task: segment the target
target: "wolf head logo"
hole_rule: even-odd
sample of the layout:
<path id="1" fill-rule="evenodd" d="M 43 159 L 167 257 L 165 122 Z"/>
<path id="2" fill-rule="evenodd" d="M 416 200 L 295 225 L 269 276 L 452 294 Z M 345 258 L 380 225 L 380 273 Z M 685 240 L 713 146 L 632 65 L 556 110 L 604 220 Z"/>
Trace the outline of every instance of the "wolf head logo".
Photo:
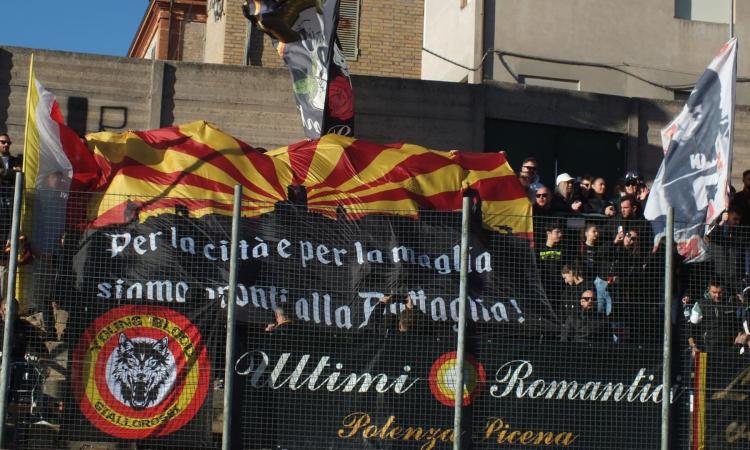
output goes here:
<path id="1" fill-rule="evenodd" d="M 169 389 L 168 383 L 171 373 L 175 370 L 173 358 L 168 348 L 168 341 L 167 337 L 157 340 L 142 338 L 130 339 L 122 332 L 119 336 L 119 342 L 113 353 L 113 362 L 111 372 L 112 388 L 118 390 L 120 399 L 135 410 L 141 410 L 156 404 L 165 396 L 163 390 Z"/>

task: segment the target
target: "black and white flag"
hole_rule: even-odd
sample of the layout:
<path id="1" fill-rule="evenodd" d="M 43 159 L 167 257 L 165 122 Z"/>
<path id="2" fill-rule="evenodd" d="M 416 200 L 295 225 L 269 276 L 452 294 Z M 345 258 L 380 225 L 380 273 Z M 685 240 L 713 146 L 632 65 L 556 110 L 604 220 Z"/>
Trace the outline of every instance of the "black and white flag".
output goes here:
<path id="1" fill-rule="evenodd" d="M 661 131 L 664 159 L 655 179 L 644 214 L 653 224 L 656 244 L 664 236 L 667 210 L 669 206 L 674 208 L 675 227 L 674 238 L 679 253 L 689 262 L 703 261 L 706 254 L 703 238 L 706 226 L 714 221 L 728 206 L 728 188 L 732 159 L 732 135 L 735 98 L 737 41 L 734 37 L 724 45 L 697 82 L 680 114 Z"/>

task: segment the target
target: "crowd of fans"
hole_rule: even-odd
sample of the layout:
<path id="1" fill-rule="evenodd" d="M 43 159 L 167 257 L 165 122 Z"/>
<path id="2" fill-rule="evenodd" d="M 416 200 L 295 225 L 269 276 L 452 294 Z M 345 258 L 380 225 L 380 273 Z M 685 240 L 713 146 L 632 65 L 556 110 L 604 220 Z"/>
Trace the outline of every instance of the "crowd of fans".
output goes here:
<path id="1" fill-rule="evenodd" d="M 595 341 L 640 342 L 660 337 L 663 305 L 664 261 L 663 246 L 655 248 L 650 225 L 642 215 L 650 190 L 638 172 L 629 172 L 611 185 L 602 177 L 586 174 L 576 177 L 564 172 L 556 177 L 554 187 L 544 186 L 538 174 L 538 161 L 531 156 L 523 161 L 518 176 L 521 185 L 526 188 L 533 206 L 535 247 L 539 277 L 554 314 L 562 325 L 560 337 L 564 341 L 591 342 Z M 743 234 L 750 224 L 750 170 L 743 174 L 743 189 L 732 197 L 730 207 L 712 227 L 706 238 L 711 256 L 706 264 L 676 264 L 674 292 L 684 308 L 684 319 L 680 318 L 690 336 L 689 348 L 695 350 L 706 349 L 717 343 L 750 347 L 750 331 L 746 317 L 748 286 L 750 282 L 750 233 Z M 10 155 L 10 136 L 0 133 L 0 182 L 3 188 L 0 197 L 0 223 L 9 225 L 13 179 L 22 164 L 19 157 Z M 59 299 L 51 298 L 49 311 L 40 311 L 51 318 L 62 310 Z M 0 289 L 5 290 L 3 284 L 6 264 L 0 261 Z M 732 336 L 716 337 L 717 326 Z M 61 339 L 62 332 L 49 331 L 53 338 Z"/>
<path id="2" fill-rule="evenodd" d="M 655 246 L 650 224 L 642 215 L 650 190 L 639 173 L 629 172 L 608 191 L 607 179 L 586 174 L 575 178 L 567 173 L 558 174 L 553 190 L 539 182 L 536 158 L 526 158 L 522 164 L 518 179 L 526 189 L 533 206 L 535 246 L 541 282 L 554 311 L 563 323 L 561 337 L 563 341 L 588 342 L 643 342 L 660 340 L 663 316 L 664 268 L 664 246 Z M 743 188 L 740 192 L 730 189 L 730 206 L 708 230 L 706 239 L 709 255 L 706 262 L 686 264 L 676 255 L 674 295 L 678 299 L 673 318 L 690 351 L 715 351 L 738 346 L 743 354 L 750 345 L 750 329 L 748 325 L 750 285 L 750 170 L 743 172 Z"/>

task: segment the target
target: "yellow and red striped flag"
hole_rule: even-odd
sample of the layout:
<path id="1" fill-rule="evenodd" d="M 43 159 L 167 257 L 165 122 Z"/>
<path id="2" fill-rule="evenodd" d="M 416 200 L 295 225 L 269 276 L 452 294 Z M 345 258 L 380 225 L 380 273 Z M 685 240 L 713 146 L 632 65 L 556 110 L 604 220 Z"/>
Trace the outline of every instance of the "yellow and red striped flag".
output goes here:
<path id="1" fill-rule="evenodd" d="M 101 193 L 128 195 L 119 202 L 99 202 L 91 206 L 90 219 L 99 226 L 130 220 L 129 215 L 135 208 L 140 220 L 173 210 L 176 204 L 185 205 L 193 218 L 212 213 L 231 214 L 233 185 L 244 185 L 243 216 L 250 217 L 272 211 L 276 202 L 288 200 L 287 187 L 292 186 L 304 187 L 309 210 L 334 217 L 341 208 L 350 217 L 360 217 L 374 212 L 418 216 L 420 210 L 460 211 L 463 193 L 468 189 L 474 190 L 480 198 L 484 224 L 489 228 L 508 227 L 517 235 L 529 236 L 532 230 L 530 203 L 503 153 L 443 152 L 409 144 L 383 145 L 336 135 L 327 135 L 318 140 L 305 141 L 263 153 L 207 123 L 198 121 L 186 125 L 151 131 L 118 133 L 106 132 L 90 134 L 86 139 L 102 174 L 96 186 Z"/>

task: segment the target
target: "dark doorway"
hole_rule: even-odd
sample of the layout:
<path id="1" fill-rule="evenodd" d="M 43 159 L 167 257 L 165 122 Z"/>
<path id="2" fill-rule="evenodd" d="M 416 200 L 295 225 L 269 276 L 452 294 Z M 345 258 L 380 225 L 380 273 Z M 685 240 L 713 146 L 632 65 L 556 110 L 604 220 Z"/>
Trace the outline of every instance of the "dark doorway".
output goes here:
<path id="1" fill-rule="evenodd" d="M 518 173 L 522 160 L 529 155 L 537 158 L 541 182 L 553 189 L 556 175 L 565 172 L 576 178 L 587 173 L 605 178 L 611 187 L 618 178 L 623 177 L 626 158 L 626 136 L 616 133 L 570 128 L 505 120 L 490 119 L 486 120 L 485 147 L 488 151 L 505 151 L 512 168 Z"/>

